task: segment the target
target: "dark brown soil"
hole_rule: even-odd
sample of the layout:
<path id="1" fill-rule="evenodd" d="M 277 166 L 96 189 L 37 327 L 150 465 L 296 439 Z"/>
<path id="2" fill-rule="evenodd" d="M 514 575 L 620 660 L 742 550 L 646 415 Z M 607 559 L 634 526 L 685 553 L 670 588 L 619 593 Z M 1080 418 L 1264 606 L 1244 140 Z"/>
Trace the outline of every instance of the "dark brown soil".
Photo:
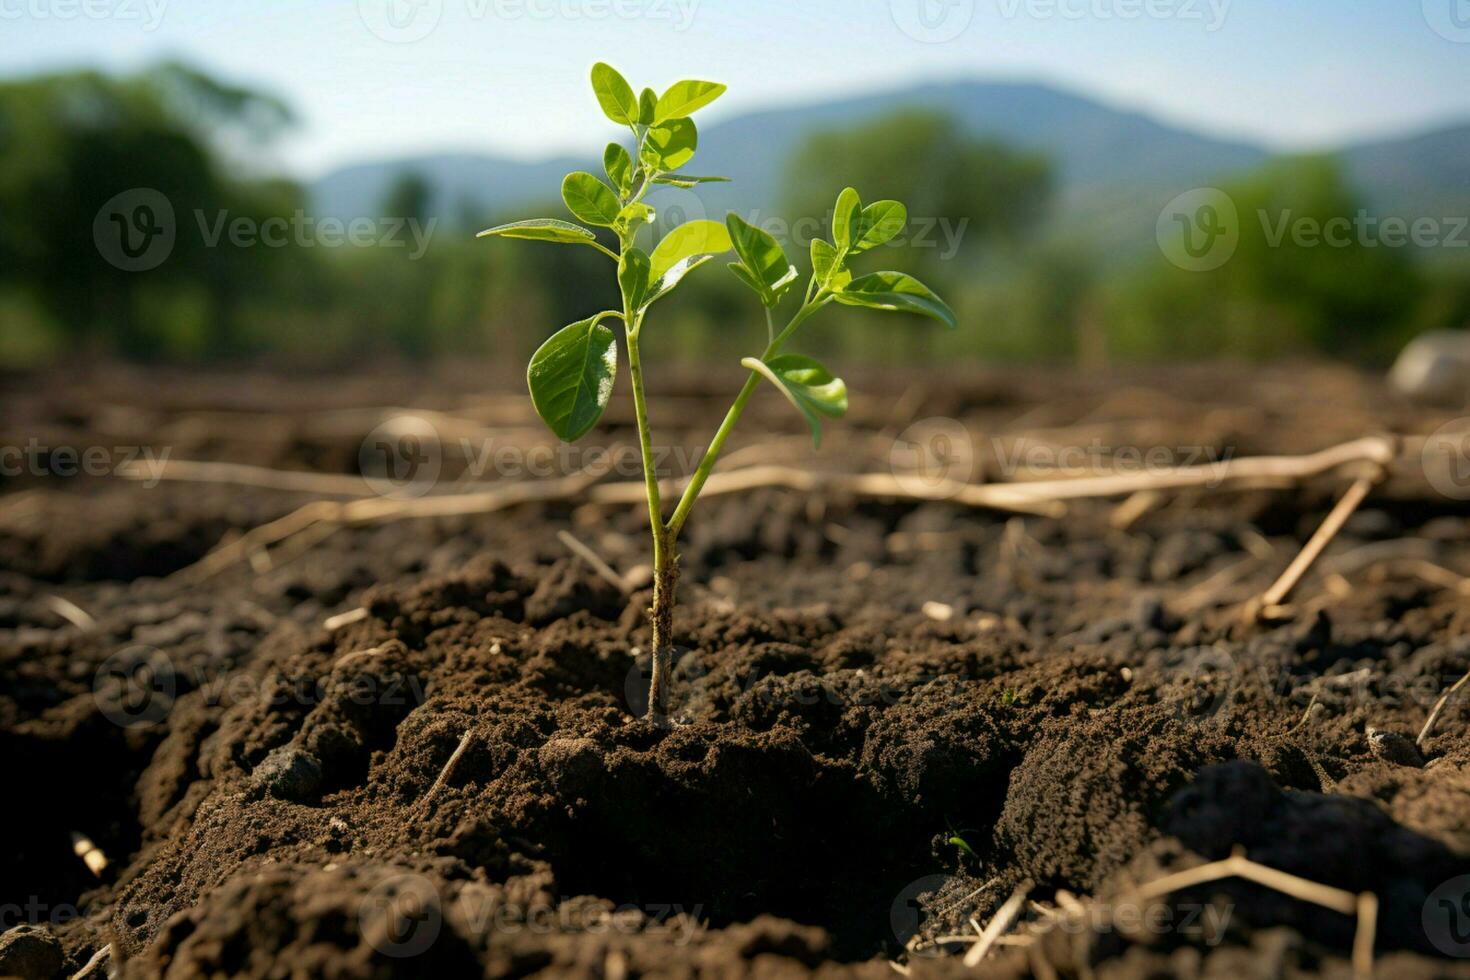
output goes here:
<path id="1" fill-rule="evenodd" d="M 646 562 L 645 511 L 575 502 L 341 530 L 303 553 L 201 579 L 186 570 L 223 539 L 285 514 L 310 498 L 276 489 L 33 474 L 0 478 L 0 756 L 7 770 L 0 876 L 0 974 L 71 976 L 108 943 L 122 976 L 449 976 L 715 974 L 895 976 L 890 959 L 919 976 L 960 974 L 965 943 L 929 941 L 974 932 L 1022 882 L 1031 884 L 1030 933 L 1068 891 L 1111 913 L 988 958 L 981 971 L 998 976 L 1349 976 L 1355 919 L 1234 879 L 1187 889 L 1142 910 L 1128 905 L 1129 887 L 1241 850 L 1257 862 L 1380 901 L 1376 943 L 1379 976 L 1470 976 L 1470 845 L 1470 687 L 1444 711 L 1419 760 L 1395 751 L 1391 732 L 1414 739 L 1438 696 L 1470 669 L 1470 594 L 1419 573 L 1423 562 L 1470 573 L 1470 507 L 1401 465 L 1351 520 L 1277 622 L 1246 623 L 1241 606 L 1272 582 L 1346 487 L 1340 474 L 1293 487 L 1173 493 L 1123 531 L 1112 524 L 1117 499 L 1076 503 L 1064 517 L 1018 517 L 939 502 L 884 502 L 768 489 L 702 501 L 685 537 L 670 725 L 641 720 L 648 668 L 647 592 L 626 597 L 565 550 L 555 532 L 567 529 L 625 573 Z M 734 450 L 780 434 L 760 460 L 886 472 L 894 438 L 913 418 L 956 418 L 972 433 L 982 476 L 997 478 L 1019 433 L 1034 447 L 1101 447 L 1108 466 L 1128 447 L 1239 456 L 1307 452 L 1370 433 L 1426 434 L 1450 417 L 1396 403 L 1368 379 L 1333 368 L 1199 369 L 1102 377 L 1006 372 L 917 382 L 892 372 L 852 381 L 864 403 L 815 458 L 777 399 L 762 400 Z M 151 373 L 4 379 L 0 445 L 66 447 L 168 446 L 172 457 L 353 474 L 377 405 L 398 404 L 480 420 L 500 446 L 539 442 L 514 387 L 486 397 L 476 376 L 402 372 L 329 379 Z M 654 400 L 686 446 L 706 438 L 722 407 L 676 382 Z M 83 833 L 111 862 L 98 878 L 74 852 L 72 833 Z M 441 482 L 460 477 L 466 461 L 445 438 Z M 629 444 L 626 414 L 615 404 L 606 444 Z M 330 632 L 323 620 L 359 607 L 367 616 Z M 69 623 L 57 595 L 96 621 Z M 467 731 L 464 753 L 430 793 Z"/>

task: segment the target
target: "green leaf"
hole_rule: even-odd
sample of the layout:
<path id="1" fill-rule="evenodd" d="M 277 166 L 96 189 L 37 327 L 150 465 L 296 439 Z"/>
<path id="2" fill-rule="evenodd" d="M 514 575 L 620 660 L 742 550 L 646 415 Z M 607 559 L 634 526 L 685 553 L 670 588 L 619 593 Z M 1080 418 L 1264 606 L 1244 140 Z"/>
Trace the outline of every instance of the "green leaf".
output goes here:
<path id="1" fill-rule="evenodd" d="M 684 118 L 712 102 L 725 92 L 727 88 L 724 84 L 695 80 L 683 80 L 672 85 L 657 101 L 653 120 L 655 124 L 678 118 Z"/>
<path id="2" fill-rule="evenodd" d="M 653 207 L 640 202 L 634 202 L 625 206 L 619 213 L 613 225 L 613 229 L 620 234 L 630 233 L 635 231 L 643 224 L 651 223 L 657 215 Z"/>
<path id="3" fill-rule="evenodd" d="M 557 219 L 539 218 L 514 222 L 498 226 L 479 232 L 477 237 L 499 237 L 587 245 L 602 248 L 593 232 L 579 225 Z"/>
<path id="4" fill-rule="evenodd" d="M 651 168 L 662 171 L 674 171 L 692 159 L 696 151 L 698 139 L 697 128 L 691 119 L 675 119 L 663 124 L 654 126 L 647 132 L 640 158 Z"/>
<path id="5" fill-rule="evenodd" d="M 883 310 L 909 312 L 931 317 L 951 328 L 958 326 L 955 314 L 936 294 L 912 276 L 898 272 L 887 271 L 869 274 L 854 280 L 834 295 L 840 303 Z"/>
<path id="6" fill-rule="evenodd" d="M 618 71 L 605 63 L 597 62 L 591 70 L 591 79 L 594 92 L 605 115 L 615 123 L 629 125 L 638 121 L 639 105 L 630 85 Z"/>
<path id="7" fill-rule="evenodd" d="M 774 384 L 803 415 L 811 428 L 815 446 L 820 448 L 822 416 L 838 418 L 847 413 L 848 397 L 845 383 L 831 374 L 825 367 L 815 360 L 804 355 L 786 354 L 764 361 L 749 357 L 742 360 L 742 365 L 759 373 Z"/>
<path id="8" fill-rule="evenodd" d="M 711 220 L 699 219 L 681 225 L 673 229 L 658 243 L 651 256 L 651 278 L 657 280 L 677 263 L 692 256 L 703 254 L 712 255 L 727 251 L 733 247 L 726 225 Z"/>
<path id="9" fill-rule="evenodd" d="M 618 282 L 630 304 L 635 308 L 641 305 L 652 278 L 650 272 L 650 260 L 648 254 L 635 247 L 630 247 L 623 252 L 618 271 Z"/>
<path id="10" fill-rule="evenodd" d="M 858 235 L 862 206 L 858 192 L 854 188 L 848 187 L 841 192 L 836 203 L 833 221 L 833 239 L 839 250 L 847 250 L 852 247 Z"/>
<path id="11" fill-rule="evenodd" d="M 796 277 L 797 271 L 790 263 L 780 245 L 770 234 L 748 223 L 738 215 L 732 212 L 727 215 L 727 228 L 734 248 L 746 273 L 739 277 L 758 292 L 765 306 L 773 307 L 778 303 L 785 290 Z"/>
<path id="12" fill-rule="evenodd" d="M 624 147 L 615 142 L 608 144 L 604 154 L 604 167 L 610 182 L 620 195 L 626 196 L 632 189 L 633 167 L 630 155 Z"/>
<path id="13" fill-rule="evenodd" d="M 730 182 L 731 178 L 720 176 L 699 176 L 674 173 L 661 175 L 655 179 L 653 183 L 666 184 L 687 189 L 704 183 L 725 182 Z"/>
<path id="14" fill-rule="evenodd" d="M 536 412 L 554 433 L 564 441 L 573 442 L 585 435 L 603 415 L 611 396 L 617 371 L 617 352 L 614 332 L 600 323 L 605 314 L 572 324 L 558 331 L 541 346 L 531 358 L 527 373 L 528 386 Z"/>
<path id="15" fill-rule="evenodd" d="M 775 306 L 774 300 L 770 300 L 769 291 L 741 262 L 728 263 L 729 270 L 746 285 L 760 296 L 762 303 L 768 306 Z"/>
<path id="16" fill-rule="evenodd" d="M 861 252 L 885 244 L 902 231 L 907 221 L 907 209 L 901 202 L 884 199 L 866 207 L 861 212 L 858 230 L 854 241 L 853 252 Z"/>
<path id="17" fill-rule="evenodd" d="M 712 259 L 711 255 L 705 254 L 690 257 L 682 260 L 671 267 L 652 285 L 642 302 L 641 307 L 646 308 L 673 290 L 683 278 L 695 269 Z"/>
<path id="18" fill-rule="evenodd" d="M 842 289 L 852 278 L 851 272 L 837 263 L 838 255 L 837 249 L 830 243 L 822 239 L 814 239 L 811 244 L 811 258 L 813 271 L 820 285 L 833 290 Z"/>
<path id="19" fill-rule="evenodd" d="M 639 98 L 638 122 L 642 125 L 649 126 L 653 125 L 655 120 L 657 96 L 651 88 L 645 88 Z"/>
<path id="20" fill-rule="evenodd" d="M 591 174 L 583 172 L 574 172 L 565 178 L 562 185 L 562 197 L 568 208 L 577 218 L 590 224 L 610 228 L 618 217 L 621 207 L 613 191 Z"/>

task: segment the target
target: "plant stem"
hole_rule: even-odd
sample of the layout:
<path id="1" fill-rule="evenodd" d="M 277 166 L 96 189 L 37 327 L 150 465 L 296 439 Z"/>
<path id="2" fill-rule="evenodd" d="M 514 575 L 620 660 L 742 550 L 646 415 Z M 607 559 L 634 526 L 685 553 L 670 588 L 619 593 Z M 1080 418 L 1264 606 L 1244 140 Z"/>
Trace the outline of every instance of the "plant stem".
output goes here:
<path id="1" fill-rule="evenodd" d="M 762 376 L 752 371 L 721 424 L 682 495 L 677 506 L 666 527 L 671 545 L 676 541 L 729 436 L 737 424 L 750 399 L 758 388 Z M 820 291 L 814 301 L 804 304 L 782 332 L 771 340 L 761 359 L 765 361 L 776 355 L 784 344 L 801 324 L 829 301 Z"/>
<path id="2" fill-rule="evenodd" d="M 665 714 L 667 678 L 672 657 L 672 621 L 677 579 L 677 559 L 672 538 L 663 521 L 661 500 L 647 408 L 646 391 L 639 346 L 640 320 L 629 320 L 635 325 L 627 333 L 630 370 L 653 545 L 654 571 L 654 595 L 651 613 L 653 666 L 650 688 L 649 717 L 660 718 Z"/>

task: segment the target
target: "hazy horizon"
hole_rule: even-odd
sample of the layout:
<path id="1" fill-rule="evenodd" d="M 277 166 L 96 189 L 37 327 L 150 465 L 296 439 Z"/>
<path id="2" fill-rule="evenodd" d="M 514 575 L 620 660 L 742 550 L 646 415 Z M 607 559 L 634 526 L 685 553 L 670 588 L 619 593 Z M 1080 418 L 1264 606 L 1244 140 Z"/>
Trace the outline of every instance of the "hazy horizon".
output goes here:
<path id="1" fill-rule="evenodd" d="M 165 58 L 180 58 L 222 78 L 277 94 L 298 110 L 301 124 L 284 137 L 265 165 L 308 179 L 353 163 L 439 153 L 488 154 L 525 161 L 585 152 L 608 138 L 586 90 L 586 70 L 595 59 L 612 61 L 638 84 L 664 85 L 679 77 L 707 77 L 730 83 L 731 93 L 707 114 L 710 123 L 759 111 L 935 83 L 973 80 L 1046 85 L 1214 138 L 1249 143 L 1274 152 L 1326 149 L 1431 130 L 1470 119 L 1470 30 L 1454 17 L 1456 0 L 1366 0 L 1346 10 L 1339 0 L 1304 0 L 1288 9 L 1262 0 L 812 0 L 799 6 L 761 0 L 327 0 L 308 4 L 271 0 L 250 4 L 186 0 L 36 0 L 0 0 L 0 28 L 15 41 L 0 52 L 0 74 L 12 76 L 83 67 L 125 72 Z M 1357 47 L 1372 53 L 1366 70 L 1348 54 Z M 738 32 L 748 39 L 737 50 L 726 41 Z"/>

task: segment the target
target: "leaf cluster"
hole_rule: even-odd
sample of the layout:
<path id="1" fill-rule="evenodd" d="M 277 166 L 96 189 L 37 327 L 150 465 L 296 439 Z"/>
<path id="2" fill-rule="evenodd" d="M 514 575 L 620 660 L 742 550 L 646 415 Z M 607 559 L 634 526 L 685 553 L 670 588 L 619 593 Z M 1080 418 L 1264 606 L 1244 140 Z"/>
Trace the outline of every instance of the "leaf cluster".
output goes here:
<path id="1" fill-rule="evenodd" d="M 699 136 L 692 114 L 723 95 L 726 86 L 702 80 L 679 80 L 659 95 L 647 87 L 638 93 L 613 67 L 599 62 L 590 73 L 594 95 L 606 118 L 631 132 L 632 149 L 612 141 L 603 153 L 603 176 L 581 171 L 568 174 L 562 185 L 562 199 L 576 223 L 550 217 L 519 221 L 486 230 L 480 236 L 527 239 L 593 247 L 614 261 L 624 309 L 606 311 L 558 330 L 532 357 L 527 380 L 537 413 L 560 439 L 574 442 L 593 428 L 608 406 L 618 369 L 617 339 L 604 320 L 621 319 L 633 358 L 644 318 L 651 305 L 674 290 L 691 272 L 723 253 L 735 254 L 727 268 L 752 291 L 765 312 L 769 331 L 765 353 L 740 362 L 756 376 L 773 384 L 805 418 L 819 444 L 822 419 L 842 417 L 849 405 L 846 384 L 813 358 L 781 350 L 808 318 L 830 303 L 923 315 L 955 327 L 955 314 L 934 292 L 912 276 L 894 270 L 855 274 L 851 262 L 900 234 L 908 218 L 904 205 L 891 199 L 864 205 L 856 189 L 844 189 L 837 200 L 830 240 L 818 239 L 811 246 L 812 275 L 798 311 L 778 335 L 772 314 L 797 285 L 799 272 L 774 236 L 732 212 L 723 223 L 699 218 L 673 228 L 647 252 L 638 245 L 640 230 L 652 227 L 657 214 L 644 198 L 658 184 L 687 187 L 727 178 L 689 175 L 680 170 L 696 155 Z M 594 229 L 603 229 L 616 237 L 617 250 L 605 246 Z"/>

